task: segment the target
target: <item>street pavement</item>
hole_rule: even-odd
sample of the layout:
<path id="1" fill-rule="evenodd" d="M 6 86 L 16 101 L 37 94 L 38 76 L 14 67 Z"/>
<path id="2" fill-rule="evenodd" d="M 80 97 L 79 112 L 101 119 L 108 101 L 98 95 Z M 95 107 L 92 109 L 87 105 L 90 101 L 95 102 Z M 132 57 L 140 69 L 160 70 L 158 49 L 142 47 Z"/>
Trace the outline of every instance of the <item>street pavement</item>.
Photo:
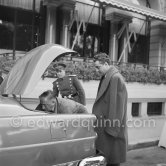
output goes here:
<path id="1" fill-rule="evenodd" d="M 152 147 L 137 149 L 128 151 L 127 156 L 127 162 L 121 165 L 124 166 L 166 166 L 166 149 L 156 146 Z"/>

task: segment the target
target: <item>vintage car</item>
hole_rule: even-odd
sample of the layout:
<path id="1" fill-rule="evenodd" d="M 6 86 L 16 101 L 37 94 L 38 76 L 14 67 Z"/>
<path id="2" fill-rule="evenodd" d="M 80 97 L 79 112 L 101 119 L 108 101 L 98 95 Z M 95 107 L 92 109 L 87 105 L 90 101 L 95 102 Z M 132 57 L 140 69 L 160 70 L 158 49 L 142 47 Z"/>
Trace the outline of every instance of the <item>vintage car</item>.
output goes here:
<path id="1" fill-rule="evenodd" d="M 1 84 L 0 89 L 1 94 L 0 97 L 0 166 L 47 166 L 63 164 L 68 165 L 78 165 L 82 166 L 87 165 L 100 165 L 104 163 L 104 157 L 100 156 L 95 156 L 95 147 L 94 143 L 97 136 L 94 130 L 93 125 L 96 119 L 94 115 L 90 114 L 52 114 L 29 109 L 22 104 L 21 99 L 21 95 L 28 94 L 35 86 L 51 62 L 56 58 L 65 54 L 71 54 L 74 52 L 59 45 L 50 44 L 46 44 L 32 50 L 19 60 L 17 62 Z"/>

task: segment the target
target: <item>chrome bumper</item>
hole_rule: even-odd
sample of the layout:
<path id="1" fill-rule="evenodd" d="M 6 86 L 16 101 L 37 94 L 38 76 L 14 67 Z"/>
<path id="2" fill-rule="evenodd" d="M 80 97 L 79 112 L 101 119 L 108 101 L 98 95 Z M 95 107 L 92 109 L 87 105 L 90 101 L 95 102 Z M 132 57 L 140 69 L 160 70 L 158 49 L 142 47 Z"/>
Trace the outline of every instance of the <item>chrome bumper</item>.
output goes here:
<path id="1" fill-rule="evenodd" d="M 102 156 L 94 156 L 96 157 L 92 157 L 86 158 L 80 161 L 81 162 L 77 165 L 80 166 L 104 166 L 105 162 L 105 158 Z"/>
<path id="2" fill-rule="evenodd" d="M 75 161 L 61 164 L 55 165 L 52 166 L 104 166 L 106 162 L 105 158 L 102 156 L 93 156 L 95 157 L 90 157 L 83 159 L 79 161 Z"/>

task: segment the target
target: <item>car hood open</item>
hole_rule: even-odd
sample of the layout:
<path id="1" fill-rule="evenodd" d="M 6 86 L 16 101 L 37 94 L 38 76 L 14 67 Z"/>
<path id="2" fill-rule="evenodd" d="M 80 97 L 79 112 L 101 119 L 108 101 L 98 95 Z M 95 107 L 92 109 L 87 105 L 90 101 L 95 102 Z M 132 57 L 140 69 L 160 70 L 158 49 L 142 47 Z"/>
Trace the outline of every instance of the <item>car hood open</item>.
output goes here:
<path id="1" fill-rule="evenodd" d="M 17 62 L 6 77 L 2 83 L 0 87 L 0 93 L 3 94 L 7 94 L 24 95 L 30 93 L 36 85 L 47 68 L 54 59 L 65 54 L 70 54 L 75 52 L 60 45 L 52 44 L 45 44 L 34 49 L 29 52 L 23 57 L 19 60 Z"/>

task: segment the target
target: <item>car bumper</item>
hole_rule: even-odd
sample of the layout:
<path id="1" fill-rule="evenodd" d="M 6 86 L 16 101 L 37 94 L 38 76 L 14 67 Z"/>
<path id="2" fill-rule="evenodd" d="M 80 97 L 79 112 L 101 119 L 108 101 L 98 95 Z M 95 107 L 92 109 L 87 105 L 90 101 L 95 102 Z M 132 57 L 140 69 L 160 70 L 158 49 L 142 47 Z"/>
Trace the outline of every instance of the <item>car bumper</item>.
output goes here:
<path id="1" fill-rule="evenodd" d="M 60 164 L 55 166 L 104 166 L 106 162 L 105 158 L 102 156 L 95 156 L 93 157 L 89 157 L 84 159 L 80 161 L 76 161 Z"/>

